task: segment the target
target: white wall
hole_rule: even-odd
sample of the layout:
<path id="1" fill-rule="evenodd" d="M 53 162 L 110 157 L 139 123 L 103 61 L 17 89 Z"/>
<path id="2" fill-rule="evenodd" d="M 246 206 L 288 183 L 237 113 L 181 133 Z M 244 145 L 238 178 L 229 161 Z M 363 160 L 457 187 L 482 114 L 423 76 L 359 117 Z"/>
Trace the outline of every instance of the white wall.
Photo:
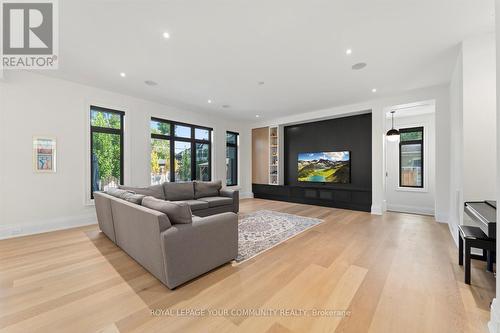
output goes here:
<path id="1" fill-rule="evenodd" d="M 466 40 L 462 43 L 463 89 L 463 164 L 463 200 L 468 201 L 495 198 L 496 192 L 496 185 L 494 181 L 496 174 L 496 89 L 495 34 L 488 34 Z"/>
<path id="2" fill-rule="evenodd" d="M 241 122 L 233 121 L 211 114 L 194 113 L 147 101 L 29 72 L 8 72 L 0 83 L 0 153 L 2 157 L 0 173 L 0 238 L 18 234 L 37 232 L 95 222 L 94 206 L 86 205 L 89 184 L 88 171 L 89 158 L 88 151 L 88 105 L 93 103 L 102 106 L 126 111 L 125 122 L 125 183 L 133 185 L 148 185 L 150 179 L 149 147 L 150 143 L 149 120 L 151 116 L 214 127 L 213 157 L 214 161 L 213 178 L 225 180 L 225 130 L 240 132 L 239 186 L 243 196 L 251 195 L 250 126 Z M 34 135 L 57 137 L 57 174 L 34 174 L 32 167 L 32 139 Z"/>
<path id="3" fill-rule="evenodd" d="M 452 167 L 450 171 L 450 230 L 454 238 L 457 242 L 457 226 L 464 223 L 464 216 L 463 205 L 464 201 L 484 200 L 496 197 L 497 186 L 495 181 L 497 164 L 496 147 L 497 128 L 496 123 L 496 85 L 495 34 L 486 34 L 463 41 L 460 46 L 460 50 L 450 83 L 450 124 L 452 145 L 449 154 Z"/>
<path id="4" fill-rule="evenodd" d="M 449 85 L 442 85 L 409 91 L 404 94 L 375 99 L 363 102 L 304 113 L 275 119 L 261 120 L 255 127 L 274 125 L 284 125 L 328 119 L 372 110 L 372 213 L 381 214 L 385 208 L 385 167 L 384 163 L 385 139 L 385 108 L 394 105 L 413 103 L 428 100 L 435 100 L 436 110 L 436 185 L 436 220 L 447 223 L 449 211 L 449 174 L 450 168 L 448 151 L 450 143 L 449 112 Z"/>
<path id="5" fill-rule="evenodd" d="M 388 174 L 386 178 L 386 198 L 388 210 L 403 212 L 433 215 L 435 214 L 435 135 L 434 104 L 421 108 L 424 109 L 432 109 L 430 113 L 412 116 L 404 116 L 405 110 L 398 111 L 399 115 L 394 120 L 394 125 L 396 129 L 424 126 L 424 167 L 423 188 L 403 188 L 399 187 L 399 142 L 386 142 L 386 169 Z M 386 130 L 391 129 L 391 118 L 386 120 Z"/>
<path id="6" fill-rule="evenodd" d="M 449 201 L 450 209 L 449 228 L 456 243 L 458 234 L 458 225 L 462 224 L 463 218 L 463 91 L 462 56 L 460 52 L 455 66 L 452 75 L 449 92 L 450 96 L 450 117 L 449 122 L 451 143 L 449 153 L 450 163 L 451 167 L 449 176 L 450 184 L 450 196 Z"/>
<path id="7" fill-rule="evenodd" d="M 496 333 L 500 332 L 500 307 L 498 303 L 500 295 L 500 279 L 496 278 L 496 296 L 491 305 L 491 316 L 488 324 L 489 332 L 492 333 Z M 497 82 L 500 82 L 500 0 L 495 0 L 496 20 L 496 78 Z M 496 152 L 497 156 L 496 167 L 496 178 L 497 192 L 495 197 L 498 203 L 500 200 L 500 131 L 497 131 L 496 136 Z M 497 129 L 500 128 L 500 83 L 496 87 L 496 121 Z M 496 248 L 497 252 L 495 253 L 500 253 L 500 242 L 497 242 Z M 500 210 L 497 209 L 497 221 L 500 221 Z M 497 239 L 500 239 L 500 228 L 497 228 Z M 498 255 L 497 257 L 497 268 L 498 266 Z"/>

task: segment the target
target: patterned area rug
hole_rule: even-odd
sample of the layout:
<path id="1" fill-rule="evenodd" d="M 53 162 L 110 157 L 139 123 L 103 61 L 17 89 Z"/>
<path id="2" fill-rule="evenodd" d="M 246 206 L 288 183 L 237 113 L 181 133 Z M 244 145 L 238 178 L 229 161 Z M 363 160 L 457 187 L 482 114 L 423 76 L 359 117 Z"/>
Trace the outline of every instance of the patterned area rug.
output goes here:
<path id="1" fill-rule="evenodd" d="M 240 263 L 253 257 L 281 243 L 306 230 L 323 222 L 319 219 L 305 217 L 273 211 L 264 210 L 245 215 L 239 220 L 239 231 L 238 256 L 235 262 Z"/>

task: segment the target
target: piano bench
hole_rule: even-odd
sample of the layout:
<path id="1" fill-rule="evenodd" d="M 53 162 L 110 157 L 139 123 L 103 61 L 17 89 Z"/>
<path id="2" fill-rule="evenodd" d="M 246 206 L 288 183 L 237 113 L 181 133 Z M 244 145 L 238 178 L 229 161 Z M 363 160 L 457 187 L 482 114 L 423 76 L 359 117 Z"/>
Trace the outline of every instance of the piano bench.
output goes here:
<path id="1" fill-rule="evenodd" d="M 459 265 L 464 265 L 464 255 L 465 257 L 465 283 L 470 285 L 471 265 L 471 259 L 477 259 L 487 261 L 488 271 L 493 271 L 493 254 L 496 249 L 496 244 L 495 239 L 490 238 L 478 227 L 462 225 L 459 225 L 459 238 Z M 480 256 L 471 254 L 471 248 L 483 249 L 483 256 Z"/>

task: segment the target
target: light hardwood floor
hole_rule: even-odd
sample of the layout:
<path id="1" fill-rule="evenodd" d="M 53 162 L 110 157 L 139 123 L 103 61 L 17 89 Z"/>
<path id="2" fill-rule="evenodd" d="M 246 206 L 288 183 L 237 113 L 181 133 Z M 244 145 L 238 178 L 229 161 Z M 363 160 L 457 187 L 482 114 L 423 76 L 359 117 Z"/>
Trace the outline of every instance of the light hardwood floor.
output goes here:
<path id="1" fill-rule="evenodd" d="M 437 223 L 432 218 L 408 214 L 388 213 L 381 217 L 367 213 L 265 200 L 248 199 L 241 202 L 242 213 L 266 209 L 325 219 L 323 223 L 240 265 L 226 265 L 172 291 L 164 286 L 92 226 L 0 241 L 0 331 L 9 332 L 290 332 L 487 332 L 488 308 L 494 293 L 494 279 L 482 262 L 474 262 L 471 287 L 463 283 L 463 270 L 457 265 L 457 250 L 446 225 Z M 152 316 L 154 309 L 177 309 L 187 311 L 199 309 L 270 309 L 301 310 L 322 309 L 350 311 L 350 316 L 342 317 L 285 316 L 247 317 L 232 313 L 228 316 L 185 317 L 168 315 Z"/>

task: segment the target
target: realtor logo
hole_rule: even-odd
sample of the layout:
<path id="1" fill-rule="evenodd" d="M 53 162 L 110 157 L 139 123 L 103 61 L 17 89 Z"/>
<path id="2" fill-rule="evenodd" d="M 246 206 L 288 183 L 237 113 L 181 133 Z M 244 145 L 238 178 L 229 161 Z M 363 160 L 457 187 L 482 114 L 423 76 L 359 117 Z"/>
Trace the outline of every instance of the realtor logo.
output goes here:
<path id="1" fill-rule="evenodd" d="M 57 33 L 58 26 L 57 18 L 57 2 L 54 0 L 1 0 L 2 15 L 2 65 L 4 69 L 53 69 L 57 68 L 57 50 L 58 52 Z"/>

